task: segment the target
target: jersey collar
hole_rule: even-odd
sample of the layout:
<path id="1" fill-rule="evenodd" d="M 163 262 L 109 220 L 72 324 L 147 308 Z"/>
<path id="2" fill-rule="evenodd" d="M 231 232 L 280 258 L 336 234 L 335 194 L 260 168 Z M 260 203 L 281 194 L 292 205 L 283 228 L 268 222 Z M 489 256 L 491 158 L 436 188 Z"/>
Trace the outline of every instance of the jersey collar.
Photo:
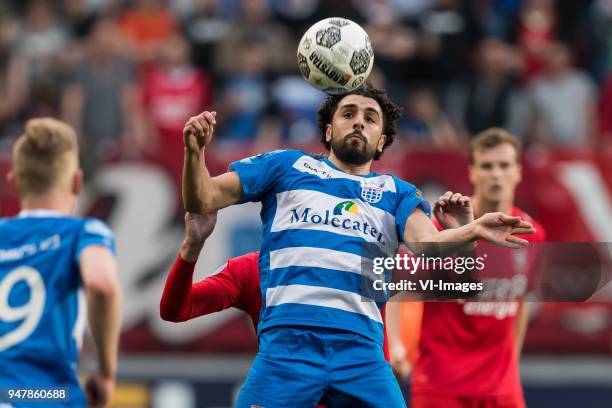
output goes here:
<path id="1" fill-rule="evenodd" d="M 24 209 L 19 212 L 17 216 L 19 218 L 25 218 L 27 217 L 36 218 L 63 217 L 66 215 L 58 211 L 47 209 Z"/>
<path id="2" fill-rule="evenodd" d="M 324 157 L 322 161 L 335 170 L 347 174 L 346 172 L 341 169 L 340 169 L 329 160 L 328 157 Z M 374 177 L 378 175 L 377 173 L 371 172 L 365 175 L 354 175 L 352 176 L 367 178 Z"/>

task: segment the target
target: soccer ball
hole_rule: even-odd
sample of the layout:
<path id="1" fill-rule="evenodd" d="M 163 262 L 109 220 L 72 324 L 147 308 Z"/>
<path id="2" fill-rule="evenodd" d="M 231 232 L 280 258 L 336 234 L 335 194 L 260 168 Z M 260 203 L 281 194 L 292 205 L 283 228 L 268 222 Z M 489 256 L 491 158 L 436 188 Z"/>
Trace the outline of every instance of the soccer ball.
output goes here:
<path id="1" fill-rule="evenodd" d="M 360 25 L 348 19 L 335 17 L 321 20 L 310 27 L 300 41 L 297 52 L 298 65 L 301 75 L 314 87 L 330 94 L 341 94 L 352 90 L 362 85 L 369 75 L 373 66 L 374 56 L 369 37 Z"/>

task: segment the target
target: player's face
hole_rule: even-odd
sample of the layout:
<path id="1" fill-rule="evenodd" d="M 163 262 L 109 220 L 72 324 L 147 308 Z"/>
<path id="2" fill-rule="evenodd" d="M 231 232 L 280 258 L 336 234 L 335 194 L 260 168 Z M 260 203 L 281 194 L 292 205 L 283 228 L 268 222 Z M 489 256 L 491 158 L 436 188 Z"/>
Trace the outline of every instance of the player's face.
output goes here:
<path id="1" fill-rule="evenodd" d="M 470 180 L 474 186 L 476 195 L 478 198 L 491 202 L 504 202 L 513 200 L 515 188 L 521 179 L 521 168 L 517 161 L 516 152 L 513 146 L 507 143 L 504 143 L 492 148 L 484 150 L 478 150 L 474 152 L 474 162 L 470 169 Z"/>
<path id="2" fill-rule="evenodd" d="M 353 165 L 362 165 L 372 160 L 377 151 L 382 152 L 386 137 L 383 133 L 383 115 L 380 106 L 374 99 L 358 95 L 348 95 L 339 102 L 338 107 L 332 119 L 332 124 L 327 126 L 326 138 L 331 144 L 331 150 L 342 162 Z"/>

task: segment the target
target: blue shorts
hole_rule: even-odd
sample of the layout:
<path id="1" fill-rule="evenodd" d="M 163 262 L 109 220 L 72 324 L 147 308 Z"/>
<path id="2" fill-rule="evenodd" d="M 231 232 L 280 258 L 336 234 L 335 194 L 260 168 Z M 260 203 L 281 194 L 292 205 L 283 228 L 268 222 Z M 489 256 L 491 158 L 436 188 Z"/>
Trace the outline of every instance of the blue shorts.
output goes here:
<path id="1" fill-rule="evenodd" d="M 328 407 L 352 407 L 393 408 L 406 407 L 400 388 L 392 373 L 390 366 L 384 358 L 382 347 L 374 341 L 355 333 L 322 328 L 298 327 L 275 327 L 261 333 L 259 340 L 259 349 L 237 401 L 236 408 L 313 408 L 320 402 Z"/>

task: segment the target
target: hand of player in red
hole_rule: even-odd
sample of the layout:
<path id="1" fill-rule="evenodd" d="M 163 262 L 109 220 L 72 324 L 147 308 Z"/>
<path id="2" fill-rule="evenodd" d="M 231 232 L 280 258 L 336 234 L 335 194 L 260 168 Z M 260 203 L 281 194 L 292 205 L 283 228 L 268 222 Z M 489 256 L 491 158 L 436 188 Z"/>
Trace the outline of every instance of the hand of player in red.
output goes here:
<path id="1" fill-rule="evenodd" d="M 182 248 L 181 249 L 181 255 L 184 260 L 190 262 L 195 262 L 199 255 L 206 240 L 212 233 L 216 224 L 217 216 L 217 212 L 206 214 L 199 214 L 187 212 L 185 215 L 185 236 Z"/>
<path id="2" fill-rule="evenodd" d="M 392 346 L 389 346 L 390 358 L 390 362 L 392 369 L 393 373 L 398 381 L 407 381 L 410 376 L 412 369 L 412 365 L 406 360 L 406 356 L 407 352 L 405 348 L 402 344 L 396 344 Z"/>
<path id="3" fill-rule="evenodd" d="M 87 407 L 105 407 L 109 405 L 115 385 L 115 379 L 107 377 L 97 372 L 90 374 L 85 383 L 85 390 L 87 401 Z"/>
<path id="4" fill-rule="evenodd" d="M 520 248 L 528 245 L 528 241 L 515 235 L 532 234 L 536 232 L 531 223 L 523 220 L 519 217 L 507 215 L 501 212 L 494 213 L 488 213 L 475 220 L 476 227 L 474 232 L 478 239 L 483 239 L 501 245 L 513 248 Z"/>
<path id="5" fill-rule="evenodd" d="M 459 193 L 453 193 L 452 191 L 448 191 L 438 199 L 434 206 L 434 216 L 443 229 L 448 229 L 457 228 L 470 223 L 474 220 L 473 210 L 470 198 Z"/>
<path id="6" fill-rule="evenodd" d="M 216 124 L 216 112 L 205 111 L 198 115 L 191 117 L 186 123 L 183 130 L 183 136 L 185 147 L 195 151 L 200 150 L 210 143 L 211 140 L 214 133 L 214 128 Z"/>

